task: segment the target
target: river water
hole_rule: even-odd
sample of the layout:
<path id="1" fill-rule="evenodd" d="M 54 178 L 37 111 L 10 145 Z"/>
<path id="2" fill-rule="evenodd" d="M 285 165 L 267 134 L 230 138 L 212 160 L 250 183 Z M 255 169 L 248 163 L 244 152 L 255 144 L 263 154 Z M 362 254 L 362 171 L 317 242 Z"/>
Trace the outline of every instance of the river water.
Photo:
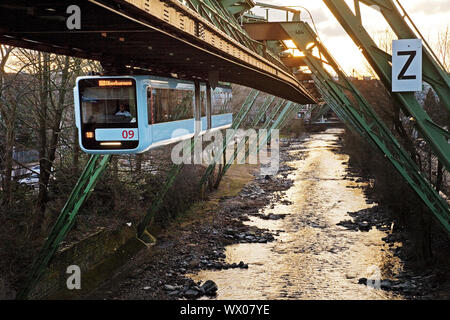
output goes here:
<path id="1" fill-rule="evenodd" d="M 189 275 L 192 279 L 205 281 L 210 279 L 216 282 L 218 286 L 217 299 L 392 299 L 403 299 L 401 295 L 357 283 L 360 278 L 375 278 L 378 271 L 382 280 L 401 270 L 402 266 L 398 258 L 392 255 L 388 247 L 381 239 L 387 235 L 389 231 L 380 231 L 374 228 L 367 232 L 349 230 L 336 224 L 344 220 L 353 220 L 347 212 L 355 212 L 376 205 L 367 201 L 362 190 L 363 184 L 347 178 L 348 156 L 336 152 L 338 139 L 342 129 L 329 129 L 325 132 L 313 134 L 299 142 L 290 146 L 290 153 L 298 159 L 286 164 L 296 168 L 288 177 L 294 181 L 293 186 L 285 192 L 285 199 L 291 200 L 291 204 L 276 203 L 262 209 L 261 213 L 287 214 L 283 220 L 263 220 L 257 217 L 252 217 L 248 224 L 272 230 L 283 230 L 274 242 L 264 244 L 244 243 L 228 246 L 226 250 L 226 261 L 231 263 L 243 261 L 249 264 L 249 269 L 205 270 Z"/>

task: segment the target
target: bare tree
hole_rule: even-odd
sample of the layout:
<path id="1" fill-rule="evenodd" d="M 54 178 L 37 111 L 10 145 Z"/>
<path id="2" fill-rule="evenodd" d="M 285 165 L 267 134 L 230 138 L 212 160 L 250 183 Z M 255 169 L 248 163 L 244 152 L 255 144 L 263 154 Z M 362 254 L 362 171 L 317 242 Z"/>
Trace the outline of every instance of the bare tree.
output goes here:
<path id="1" fill-rule="evenodd" d="M 23 101 L 23 96 L 30 90 L 26 84 L 27 76 L 22 73 L 23 67 L 18 69 L 12 68 L 15 63 L 11 62 L 15 48 L 8 46 L 0 45 L 0 52 L 1 56 L 0 65 L 0 131 L 5 138 L 0 140 L 0 148 L 1 146 L 0 158 L 1 174 L 2 178 L 3 196 L 1 201 L 4 209 L 9 209 L 13 199 L 13 187 L 14 185 L 12 177 L 13 165 L 13 155 L 16 144 L 18 112 Z"/>
<path id="2" fill-rule="evenodd" d="M 449 27 L 448 24 L 444 30 L 438 33 L 438 39 L 436 45 L 436 47 L 437 55 L 445 69 L 448 73 L 450 70 L 450 59 L 448 59 L 448 58 L 450 51 L 450 38 Z"/>
<path id="3" fill-rule="evenodd" d="M 6 88 L 7 76 L 5 68 L 14 47 L 0 45 L 0 52 L 1 56 L 0 65 L 0 110 L 1 122 L 5 135 L 5 139 L 3 139 L 4 149 L 1 156 L 1 161 L 3 165 L 2 183 L 3 187 L 3 195 L 2 204 L 8 209 L 12 201 L 11 179 L 13 150 L 15 137 L 15 126 L 14 126 L 16 115 L 16 104 L 11 104 L 7 103 L 7 95 Z"/>
<path id="4" fill-rule="evenodd" d="M 375 41 L 375 42 L 380 49 L 389 54 L 392 54 L 392 41 L 396 39 L 396 36 L 394 32 L 390 29 L 385 29 L 384 31 L 380 32 L 379 32 L 372 37 Z"/>
<path id="5" fill-rule="evenodd" d="M 39 191 L 33 216 L 34 218 L 31 237 L 37 237 L 41 233 L 48 199 L 48 189 L 53 168 L 57 153 L 62 128 L 65 121 L 71 121 L 70 131 L 73 135 L 73 102 L 72 89 L 75 77 L 82 72 L 82 60 L 68 57 L 22 49 L 18 49 L 14 57 L 23 65 L 28 66 L 24 69 L 32 78 L 30 85 L 31 90 L 26 96 L 26 103 L 29 107 L 30 111 L 24 120 L 34 131 L 38 133 L 37 146 L 39 153 L 40 172 L 39 179 Z"/>

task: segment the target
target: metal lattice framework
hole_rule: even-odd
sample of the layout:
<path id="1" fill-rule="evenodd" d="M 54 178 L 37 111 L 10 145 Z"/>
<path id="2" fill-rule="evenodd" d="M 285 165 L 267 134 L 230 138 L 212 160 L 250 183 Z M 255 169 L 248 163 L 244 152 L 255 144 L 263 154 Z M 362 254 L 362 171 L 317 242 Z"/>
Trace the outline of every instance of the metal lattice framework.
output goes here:
<path id="1" fill-rule="evenodd" d="M 300 51 L 306 56 L 291 65 L 295 68 L 306 65 L 312 73 L 309 77 L 313 79 L 316 87 L 327 104 L 351 130 L 365 138 L 370 144 L 383 153 L 405 180 L 418 195 L 447 231 L 450 232 L 450 209 L 448 204 L 425 177 L 415 163 L 376 113 L 373 108 L 350 81 L 332 56 L 321 42 L 318 36 L 306 23 L 299 21 L 291 22 L 260 22 L 244 25 L 249 34 L 256 39 L 266 41 L 277 41 L 292 40 Z M 444 164 L 450 156 L 447 131 L 433 123 L 415 98 L 413 93 L 399 93 L 394 95 L 397 99 L 401 100 L 406 111 L 412 110 L 411 114 L 421 115 L 422 122 L 417 121 L 418 126 L 427 141 L 434 149 L 438 157 Z M 324 0 L 343 25 L 349 20 L 356 25 L 352 35 L 355 42 L 360 43 L 368 42 L 368 35 L 362 24 L 358 0 L 355 1 L 356 14 L 352 13 L 344 1 Z M 447 73 L 439 67 L 439 63 L 435 62 L 431 53 L 427 52 L 424 67 L 426 76 L 424 78 L 444 97 L 442 101 L 447 103 L 449 89 Z M 362 1 L 371 4 L 385 4 L 383 13 L 399 37 L 404 36 L 413 37 L 413 31 L 405 32 L 410 29 L 404 19 L 406 12 L 402 17 L 391 0 L 380 0 L 378 1 Z M 387 53 L 380 54 L 381 50 L 372 41 L 366 50 L 380 58 L 380 61 L 369 61 L 376 69 L 381 67 L 377 63 L 383 62 L 386 73 L 391 72 L 391 66 L 379 57 L 386 59 Z M 390 74 L 388 78 L 385 74 L 385 84 L 390 87 Z M 330 67 L 337 76 L 337 79 L 326 70 Z"/>
<path id="2" fill-rule="evenodd" d="M 27 298 L 31 291 L 41 278 L 58 248 L 60 244 L 65 238 L 74 225 L 76 216 L 83 205 L 87 200 L 95 188 L 96 184 L 100 180 L 112 157 L 111 155 L 93 155 L 89 159 L 77 183 L 74 187 L 69 197 L 49 235 L 43 247 L 32 264 L 28 279 L 24 286 L 17 295 L 17 299 L 23 299 Z"/>
<path id="3" fill-rule="evenodd" d="M 305 62 L 313 73 L 317 84 L 331 108 L 346 123 L 380 150 L 393 165 L 433 213 L 446 230 L 450 233 L 450 209 L 447 203 L 421 173 L 417 166 L 376 113 L 373 108 L 350 81 L 311 28 L 305 22 L 293 22 L 291 23 L 280 23 L 280 25 L 294 42 L 298 48 L 305 53 Z M 325 69 L 325 65 L 331 67 L 338 76 L 337 80 Z M 311 51 L 316 48 L 319 52 L 318 56 Z M 353 103 L 347 96 L 346 92 L 350 93 Z"/>
<path id="4" fill-rule="evenodd" d="M 409 26 L 405 19 L 409 18 L 403 8 L 399 6 L 403 13 L 399 11 L 393 0 L 355 0 L 355 14 L 344 0 L 323 0 L 356 44 L 361 48 L 364 55 L 390 93 L 391 91 L 391 78 L 392 70 L 391 63 L 392 57 L 387 53 L 379 48 L 364 27 L 360 10 L 360 2 L 373 6 L 377 6 L 399 39 L 413 39 L 421 37 L 419 32 L 415 33 Z M 418 130 L 433 150 L 446 169 L 450 171 L 450 145 L 447 141 L 450 137 L 449 131 L 436 124 L 418 102 L 413 92 L 397 92 L 391 94 L 401 105 L 405 113 L 413 117 Z M 423 46 L 423 79 L 433 87 L 446 108 L 450 113 L 450 79 L 448 74 L 440 65 L 429 47 Z"/>
<path id="5" fill-rule="evenodd" d="M 85 167 L 85 168 L 62 210 L 45 243 L 34 262 L 31 268 L 29 277 L 25 284 L 21 289 L 17 297 L 19 299 L 26 299 L 42 277 L 60 245 L 74 225 L 75 219 L 80 209 L 94 190 L 97 183 L 100 180 L 112 157 L 111 155 L 92 155 Z M 152 235 L 148 233 L 147 228 L 151 224 L 156 213 L 161 207 L 170 189 L 178 176 L 184 167 L 183 161 L 181 164 L 173 164 L 164 183 L 162 185 L 146 214 L 138 225 L 137 230 L 137 238 L 147 245 L 154 243 L 155 239 Z M 239 128 L 253 107 L 260 92 L 256 90 L 252 90 L 249 94 L 235 117 L 232 126 L 235 129 Z M 296 108 L 292 108 L 289 102 L 273 123 L 271 130 L 280 128 L 288 115 Z M 258 109 L 258 117 L 254 121 L 255 125 L 257 123 L 271 104 L 275 97 L 271 98 L 267 97 Z M 211 173 L 214 170 L 215 162 L 208 167 L 200 181 L 200 188 L 204 184 Z M 271 115 L 265 122 L 265 128 L 273 120 L 281 107 L 284 103 L 278 103 Z M 227 138 L 229 142 L 234 136 L 228 136 L 224 141 L 224 148 L 215 156 L 218 160 L 226 150 Z M 185 142 L 190 144 L 189 152 L 193 151 L 198 140 L 195 138 Z M 222 169 L 221 175 L 225 174 L 231 163 L 227 163 L 227 167 Z"/>

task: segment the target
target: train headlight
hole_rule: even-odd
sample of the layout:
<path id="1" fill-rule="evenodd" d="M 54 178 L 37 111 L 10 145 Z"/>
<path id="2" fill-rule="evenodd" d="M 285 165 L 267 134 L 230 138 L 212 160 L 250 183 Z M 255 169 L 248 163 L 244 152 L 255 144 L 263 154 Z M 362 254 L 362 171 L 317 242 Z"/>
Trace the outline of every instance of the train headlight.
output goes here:
<path id="1" fill-rule="evenodd" d="M 120 146 L 123 144 L 120 142 L 101 142 L 100 145 L 103 146 Z"/>

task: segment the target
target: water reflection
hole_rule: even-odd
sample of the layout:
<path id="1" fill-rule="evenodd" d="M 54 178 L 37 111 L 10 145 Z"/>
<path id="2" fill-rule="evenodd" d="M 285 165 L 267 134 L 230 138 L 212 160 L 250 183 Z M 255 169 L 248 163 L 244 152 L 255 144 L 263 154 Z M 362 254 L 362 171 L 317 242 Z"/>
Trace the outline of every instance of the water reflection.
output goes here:
<path id="1" fill-rule="evenodd" d="M 330 129 L 325 132 L 311 135 L 300 144 L 291 146 L 291 153 L 305 152 L 301 159 L 288 164 L 296 168 L 289 177 L 295 181 L 293 186 L 286 192 L 286 198 L 293 202 L 291 205 L 276 204 L 273 208 L 268 207 L 263 210 L 264 214 L 288 214 L 283 220 L 265 220 L 253 217 L 246 223 L 271 230 L 285 230 L 277 238 L 275 242 L 264 244 L 252 244 L 246 243 L 229 246 L 226 250 L 227 262 L 232 263 L 242 261 L 249 264 L 249 269 L 232 269 L 217 271 L 206 270 L 190 276 L 195 280 L 214 280 L 219 286 L 217 299 L 401 299 L 402 297 L 393 293 L 366 287 L 358 283 L 359 278 L 368 276 L 368 269 L 375 267 L 379 270 L 383 279 L 392 275 L 393 271 L 401 268 L 399 260 L 391 254 L 385 243 L 381 239 L 388 233 L 374 228 L 367 232 L 353 231 L 337 224 L 344 220 L 352 220 L 347 213 L 375 206 L 366 202 L 360 183 L 343 179 L 346 174 L 348 156 L 334 152 L 340 129 Z"/>

